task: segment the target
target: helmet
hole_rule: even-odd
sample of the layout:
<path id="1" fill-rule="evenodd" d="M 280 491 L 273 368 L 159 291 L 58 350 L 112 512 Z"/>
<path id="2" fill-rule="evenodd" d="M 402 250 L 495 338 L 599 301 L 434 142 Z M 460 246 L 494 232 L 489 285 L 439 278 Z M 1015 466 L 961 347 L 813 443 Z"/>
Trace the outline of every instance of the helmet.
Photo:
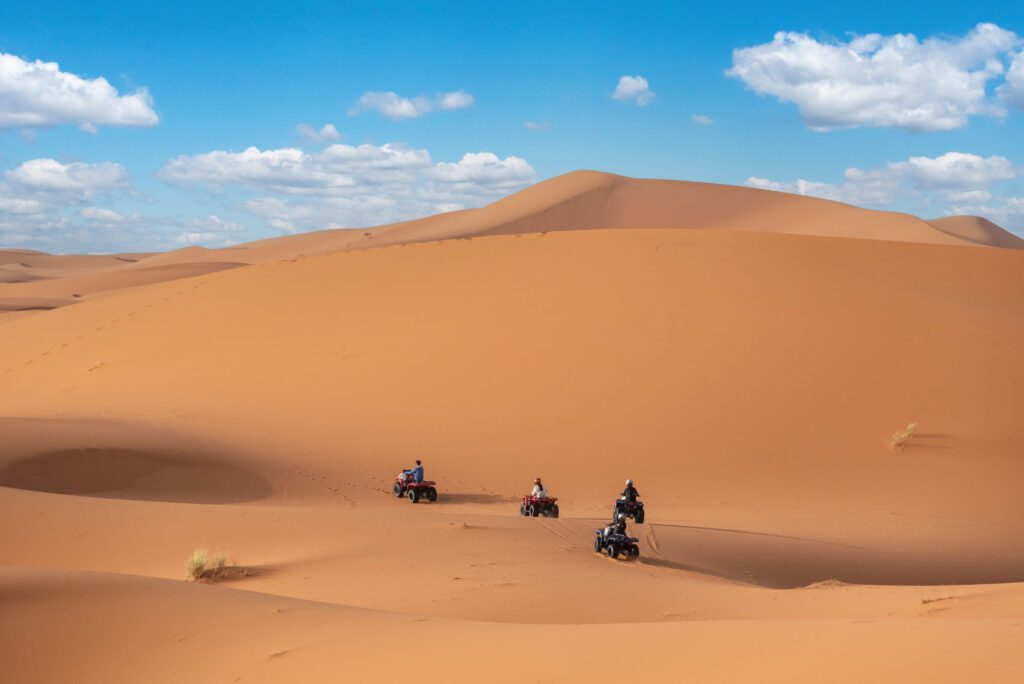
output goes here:
<path id="1" fill-rule="evenodd" d="M 626 519 L 626 515 L 623 513 L 619 513 L 617 517 L 617 521 L 624 522 Z"/>
<path id="2" fill-rule="evenodd" d="M 534 484 L 541 484 L 541 479 L 542 478 L 538 477 L 534 479 Z"/>
<path id="3" fill-rule="evenodd" d="M 631 479 L 627 479 L 626 481 L 626 485 L 629 486 L 630 486 L 634 483 L 633 482 Z"/>

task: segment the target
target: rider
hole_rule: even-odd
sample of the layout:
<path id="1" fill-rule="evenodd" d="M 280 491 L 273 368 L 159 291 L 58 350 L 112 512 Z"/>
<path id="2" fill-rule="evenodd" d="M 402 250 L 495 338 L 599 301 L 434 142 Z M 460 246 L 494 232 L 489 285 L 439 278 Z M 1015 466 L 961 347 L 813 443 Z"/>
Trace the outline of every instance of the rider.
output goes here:
<path id="1" fill-rule="evenodd" d="M 603 536 L 606 539 L 613 533 L 625 535 L 626 531 L 626 518 L 625 514 L 619 512 L 615 517 L 604 529 Z"/>
<path id="2" fill-rule="evenodd" d="M 531 496 L 537 498 L 547 498 L 548 496 L 547 492 L 543 485 L 540 477 L 536 477 L 534 481 L 534 485 L 531 492 Z"/>
<path id="3" fill-rule="evenodd" d="M 403 474 L 411 474 L 415 482 L 424 482 L 424 469 L 422 465 L 420 460 L 415 460 L 415 468 L 407 470 L 403 470 Z"/>
<path id="4" fill-rule="evenodd" d="M 622 500 L 627 501 L 631 503 L 636 502 L 637 498 L 640 496 L 631 479 L 626 479 L 626 486 L 622 493 Z"/>

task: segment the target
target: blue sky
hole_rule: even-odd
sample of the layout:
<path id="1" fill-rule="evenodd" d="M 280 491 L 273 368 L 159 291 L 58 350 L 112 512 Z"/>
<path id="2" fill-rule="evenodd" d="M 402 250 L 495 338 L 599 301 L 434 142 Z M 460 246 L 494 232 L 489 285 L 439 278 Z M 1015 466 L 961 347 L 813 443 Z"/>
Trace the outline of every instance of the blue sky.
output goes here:
<path id="1" fill-rule="evenodd" d="M 38 3 L 0 5 L 0 129 L 0 245 L 58 251 L 165 249 L 191 244 L 218 245 L 328 226 L 361 226 L 485 203 L 528 184 L 574 169 L 589 168 L 635 176 L 710 181 L 802 192 L 870 206 L 936 215 L 971 210 L 1024 233 L 1024 55 L 1024 3 L 758 3 L 508 3 L 220 3 Z M 330 123 L 325 135 L 302 137 L 300 123 L 317 132 Z"/>

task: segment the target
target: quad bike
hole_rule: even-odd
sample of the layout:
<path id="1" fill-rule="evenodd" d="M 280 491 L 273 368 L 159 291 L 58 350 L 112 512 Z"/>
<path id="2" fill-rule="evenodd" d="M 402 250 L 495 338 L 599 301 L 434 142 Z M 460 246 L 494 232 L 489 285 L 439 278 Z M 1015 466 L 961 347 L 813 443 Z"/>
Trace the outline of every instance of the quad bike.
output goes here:
<path id="1" fill-rule="evenodd" d="M 537 497 L 528 495 L 521 498 L 520 515 L 526 517 L 536 517 L 540 516 L 558 518 L 559 516 L 559 510 L 556 497 Z"/>
<path id="2" fill-rule="evenodd" d="M 393 493 L 396 498 L 407 497 L 411 503 L 417 503 L 421 498 L 425 499 L 429 502 L 433 502 L 437 500 L 437 494 L 436 483 L 433 481 L 426 481 L 416 482 L 413 478 L 412 473 L 402 472 L 397 476 L 393 488 Z"/>
<path id="3" fill-rule="evenodd" d="M 628 560 L 637 560 L 639 556 L 638 538 L 628 536 L 622 533 L 613 532 L 605 537 L 604 529 L 597 529 L 594 547 L 596 553 L 606 552 L 609 558 L 616 559 L 620 554 L 625 555 Z"/>
<path id="4" fill-rule="evenodd" d="M 612 514 L 612 519 L 615 520 L 620 513 L 634 519 L 636 523 L 642 524 L 645 518 L 644 505 L 642 501 L 630 501 L 621 497 L 614 503 Z"/>

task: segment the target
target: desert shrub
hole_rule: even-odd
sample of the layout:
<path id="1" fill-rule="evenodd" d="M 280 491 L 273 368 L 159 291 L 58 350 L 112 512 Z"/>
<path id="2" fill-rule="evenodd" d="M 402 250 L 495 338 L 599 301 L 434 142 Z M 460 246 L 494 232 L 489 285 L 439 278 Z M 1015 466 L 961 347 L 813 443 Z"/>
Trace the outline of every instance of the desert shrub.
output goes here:
<path id="1" fill-rule="evenodd" d="M 890 441 L 890 449 L 900 449 L 913 439 L 917 426 L 917 422 L 911 422 L 904 428 L 894 433 L 893 434 Z"/>
<path id="2" fill-rule="evenodd" d="M 208 549 L 196 548 L 186 560 L 185 565 L 185 578 L 189 581 L 213 581 L 237 574 L 232 572 L 233 566 L 229 566 L 227 554 L 223 553 L 217 553 L 211 557 Z"/>

